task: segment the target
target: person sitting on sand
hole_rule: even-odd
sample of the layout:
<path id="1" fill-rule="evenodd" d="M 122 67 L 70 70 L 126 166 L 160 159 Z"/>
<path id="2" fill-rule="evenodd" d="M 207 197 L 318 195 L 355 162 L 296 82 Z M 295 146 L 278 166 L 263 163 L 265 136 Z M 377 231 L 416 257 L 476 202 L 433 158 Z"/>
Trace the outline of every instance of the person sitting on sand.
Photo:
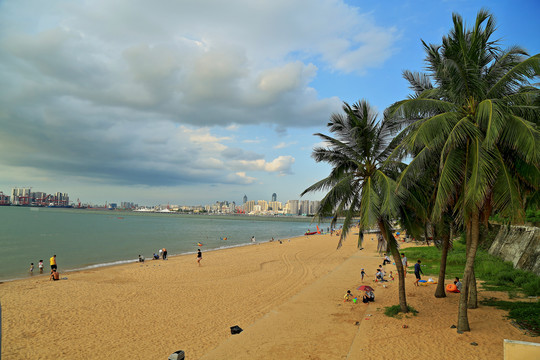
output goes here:
<path id="1" fill-rule="evenodd" d="M 378 268 L 376 274 L 376 281 L 381 282 L 383 282 L 388 281 L 384 279 L 384 273 L 382 269 L 380 268 Z"/>
<path id="2" fill-rule="evenodd" d="M 51 280 L 55 281 L 60 280 L 59 275 L 59 273 L 55 270 L 57 269 L 52 269 L 51 271 L 50 280 Z"/>
<path id="3" fill-rule="evenodd" d="M 387 263 L 390 264 L 391 262 L 391 261 L 387 254 L 384 254 L 383 264 L 382 264 L 383 266 L 387 264 Z"/>
<path id="4" fill-rule="evenodd" d="M 347 292 L 344 297 L 344 301 L 347 302 L 347 301 L 351 301 L 354 297 L 349 289 L 348 291 L 347 289 Z"/>
<path id="5" fill-rule="evenodd" d="M 389 276 L 390 280 L 394 281 L 394 278 L 393 273 L 394 272 L 390 271 Z"/>
<path id="6" fill-rule="evenodd" d="M 374 293 L 371 291 L 366 291 L 365 294 L 362 299 L 363 303 L 374 302 L 375 296 L 374 298 Z"/>
<path id="7" fill-rule="evenodd" d="M 462 287 L 462 283 L 460 281 L 458 277 L 455 277 L 454 285 L 455 283 L 457 290 L 457 292 L 461 292 Z"/>
<path id="8" fill-rule="evenodd" d="M 139 255 L 138 261 L 142 263 L 144 262 L 145 258 L 141 255 Z"/>

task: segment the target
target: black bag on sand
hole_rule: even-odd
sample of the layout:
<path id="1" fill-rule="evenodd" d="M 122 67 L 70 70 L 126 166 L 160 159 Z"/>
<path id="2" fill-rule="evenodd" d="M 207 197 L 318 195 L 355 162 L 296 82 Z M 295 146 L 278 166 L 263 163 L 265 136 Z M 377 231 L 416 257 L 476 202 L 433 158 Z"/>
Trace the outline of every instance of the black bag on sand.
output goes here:
<path id="1" fill-rule="evenodd" d="M 242 332 L 243 330 L 243 329 L 236 325 L 231 327 L 230 326 L 231 332 L 231 334 L 238 334 Z"/>

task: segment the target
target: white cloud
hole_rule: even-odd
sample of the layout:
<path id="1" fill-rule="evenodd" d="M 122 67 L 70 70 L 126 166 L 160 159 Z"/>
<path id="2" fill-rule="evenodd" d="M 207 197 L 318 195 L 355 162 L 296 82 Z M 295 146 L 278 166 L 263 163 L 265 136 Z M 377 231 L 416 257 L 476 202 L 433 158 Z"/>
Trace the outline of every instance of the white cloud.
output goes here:
<path id="1" fill-rule="evenodd" d="M 247 170 L 255 171 L 276 172 L 282 174 L 286 174 L 290 173 L 292 165 L 295 161 L 294 157 L 290 156 L 280 156 L 269 162 L 262 159 L 254 160 L 240 160 L 235 162 L 236 167 L 241 168 Z"/>

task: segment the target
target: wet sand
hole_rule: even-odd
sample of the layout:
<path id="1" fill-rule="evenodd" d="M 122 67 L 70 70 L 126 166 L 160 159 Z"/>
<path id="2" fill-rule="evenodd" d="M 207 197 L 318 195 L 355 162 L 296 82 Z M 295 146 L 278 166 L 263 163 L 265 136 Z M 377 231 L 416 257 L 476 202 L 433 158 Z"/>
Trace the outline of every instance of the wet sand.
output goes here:
<path id="1" fill-rule="evenodd" d="M 185 350 L 187 359 L 377 359 L 396 357 L 446 359 L 503 359 L 503 339 L 540 342 L 510 324 L 502 310 L 486 306 L 468 312 L 472 332 L 459 335 L 449 326 L 456 324 L 458 293 L 439 300 L 433 297 L 434 286 L 413 287 L 413 275 L 408 274 L 406 287 L 409 304 L 420 312 L 417 316 L 400 319 L 388 318 L 383 314 L 384 306 L 397 304 L 397 281 L 384 287 L 373 283 L 375 269 L 383 260 L 376 253 L 375 241 L 366 239 L 364 251 L 356 249 L 356 237 L 353 232 L 341 249 L 336 250 L 337 237 L 326 235 L 304 236 L 280 243 L 274 242 L 210 252 L 203 252 L 202 266 L 198 267 L 195 255 L 173 257 L 166 261 L 158 260 L 63 274 L 69 279 L 53 282 L 44 276 L 0 284 L 0 300 L 2 304 L 2 359 L 165 359 L 176 350 Z M 359 296 L 356 288 L 364 283 L 375 287 L 376 302 L 368 305 L 342 301 L 347 288 Z M 229 328 L 237 324 L 245 330 L 240 335 L 231 335 Z M 480 296 L 504 298 L 505 294 L 483 293 Z M 366 269 L 367 279 L 362 283 L 359 273 L 362 267 Z M 386 265 L 387 272 L 394 269 L 392 265 Z"/>

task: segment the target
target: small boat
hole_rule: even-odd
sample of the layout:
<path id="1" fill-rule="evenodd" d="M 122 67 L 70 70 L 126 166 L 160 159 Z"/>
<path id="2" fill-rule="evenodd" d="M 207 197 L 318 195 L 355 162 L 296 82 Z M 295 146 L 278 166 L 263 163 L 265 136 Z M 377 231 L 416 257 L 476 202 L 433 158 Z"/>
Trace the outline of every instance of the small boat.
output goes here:
<path id="1" fill-rule="evenodd" d="M 303 235 L 313 235 L 319 233 L 316 231 L 312 231 L 314 232 L 307 232 Z"/>

